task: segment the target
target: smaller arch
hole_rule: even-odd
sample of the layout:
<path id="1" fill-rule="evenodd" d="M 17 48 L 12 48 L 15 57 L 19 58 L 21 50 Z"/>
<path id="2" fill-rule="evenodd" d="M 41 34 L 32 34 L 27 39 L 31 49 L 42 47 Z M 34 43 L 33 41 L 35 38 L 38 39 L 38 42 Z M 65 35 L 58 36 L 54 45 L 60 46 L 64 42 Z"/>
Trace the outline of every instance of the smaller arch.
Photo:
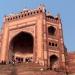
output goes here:
<path id="1" fill-rule="evenodd" d="M 27 14 L 30 15 L 30 13 Z"/>
<path id="2" fill-rule="evenodd" d="M 50 69 L 53 70 L 57 69 L 58 67 L 58 57 L 55 55 L 51 55 L 50 58 Z"/>
<path id="3" fill-rule="evenodd" d="M 34 13 L 35 15 L 35 10 Z"/>
<path id="4" fill-rule="evenodd" d="M 31 14 L 32 16 L 32 11 Z"/>
<path id="5" fill-rule="evenodd" d="M 54 43 L 52 43 L 52 46 L 54 46 Z"/>
<path id="6" fill-rule="evenodd" d="M 20 18 L 22 16 L 19 15 L 18 17 Z"/>
<path id="7" fill-rule="evenodd" d="M 19 17 L 15 16 L 16 19 Z"/>
<path id="8" fill-rule="evenodd" d="M 51 35 L 55 35 L 56 28 L 52 26 L 49 26 L 48 29 L 48 34 Z"/>
<path id="9" fill-rule="evenodd" d="M 8 22 L 10 20 L 8 17 Z"/>
<path id="10" fill-rule="evenodd" d="M 26 15 L 27 14 L 23 15 L 26 16 Z"/>
<path id="11" fill-rule="evenodd" d="M 22 13 L 21 17 L 23 18 L 24 16 Z"/>
<path id="12" fill-rule="evenodd" d="M 42 11 L 43 10 L 40 10 L 40 14 Z"/>
<path id="13" fill-rule="evenodd" d="M 39 13 L 38 10 L 37 13 Z"/>

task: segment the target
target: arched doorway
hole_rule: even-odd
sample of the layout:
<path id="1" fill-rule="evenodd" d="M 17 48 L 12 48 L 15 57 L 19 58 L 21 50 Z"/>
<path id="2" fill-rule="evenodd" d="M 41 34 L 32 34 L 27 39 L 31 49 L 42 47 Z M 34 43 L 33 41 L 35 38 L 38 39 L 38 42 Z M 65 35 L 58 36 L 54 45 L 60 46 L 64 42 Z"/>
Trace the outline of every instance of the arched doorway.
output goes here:
<path id="1" fill-rule="evenodd" d="M 32 35 L 26 32 L 21 32 L 18 34 L 11 40 L 9 50 L 9 59 L 12 60 L 14 59 L 16 62 L 23 62 L 28 61 L 28 59 L 32 59 L 33 57 L 33 50 L 34 44 L 34 40 Z M 29 60 L 29 61 L 30 61 L 31 60 Z"/>
<path id="2" fill-rule="evenodd" d="M 51 57 L 50 55 L 50 69 L 53 70 L 58 68 L 58 57 L 56 55 L 52 55 Z"/>

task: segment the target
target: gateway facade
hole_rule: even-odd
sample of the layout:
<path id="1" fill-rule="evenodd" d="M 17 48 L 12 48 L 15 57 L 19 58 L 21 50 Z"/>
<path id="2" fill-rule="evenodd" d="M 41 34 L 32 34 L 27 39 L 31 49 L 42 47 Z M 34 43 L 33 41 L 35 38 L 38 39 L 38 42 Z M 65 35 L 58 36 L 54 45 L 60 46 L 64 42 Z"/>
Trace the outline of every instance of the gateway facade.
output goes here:
<path id="1" fill-rule="evenodd" d="M 41 65 L 46 66 L 44 67 L 49 67 L 51 69 L 55 69 L 53 68 L 60 69 L 66 71 L 66 70 L 69 71 L 68 66 L 71 67 L 70 69 L 72 69 L 73 68 L 67 64 L 75 64 L 73 63 L 75 62 L 70 63 L 71 62 L 70 58 L 71 59 L 74 61 L 75 55 L 71 53 L 67 53 L 67 49 L 66 49 L 64 44 L 63 33 L 61 20 L 59 15 L 58 15 L 55 17 L 53 17 L 50 13 L 46 13 L 46 9 L 42 6 L 41 6 L 37 8 L 32 10 L 24 9 L 23 11 L 16 14 L 12 14 L 8 16 L 5 16 L 4 19 L 2 31 L 0 35 L 0 46 L 1 46 L 0 48 L 1 52 L 0 57 L 0 61 L 4 61 L 8 62 L 13 60 L 14 58 L 15 62 L 25 62 L 29 59 L 32 61 L 30 62 L 39 63 Z M 72 58 L 69 57 L 71 56 Z M 69 61 L 69 63 L 67 62 Z"/>

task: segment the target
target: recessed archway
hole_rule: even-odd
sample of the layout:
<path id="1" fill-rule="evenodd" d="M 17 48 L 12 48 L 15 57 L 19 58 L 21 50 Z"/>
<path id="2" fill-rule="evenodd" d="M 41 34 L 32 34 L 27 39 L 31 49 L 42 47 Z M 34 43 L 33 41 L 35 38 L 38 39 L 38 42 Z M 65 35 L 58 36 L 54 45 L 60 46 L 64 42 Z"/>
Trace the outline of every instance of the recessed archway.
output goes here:
<path id="1" fill-rule="evenodd" d="M 55 31 L 56 31 L 55 27 L 51 26 L 49 26 L 48 29 L 48 34 L 51 35 L 55 35 Z"/>
<path id="2" fill-rule="evenodd" d="M 9 59 L 13 60 L 14 57 L 16 59 L 14 60 L 25 61 L 25 58 L 29 57 L 32 58 L 33 56 L 34 40 L 33 37 L 30 33 L 25 32 L 21 32 L 18 34 L 11 40 L 9 50 L 11 58 Z"/>
<path id="3" fill-rule="evenodd" d="M 58 65 L 58 57 L 55 55 L 51 55 L 50 58 L 50 67 L 51 71 L 52 69 L 56 69 Z"/>

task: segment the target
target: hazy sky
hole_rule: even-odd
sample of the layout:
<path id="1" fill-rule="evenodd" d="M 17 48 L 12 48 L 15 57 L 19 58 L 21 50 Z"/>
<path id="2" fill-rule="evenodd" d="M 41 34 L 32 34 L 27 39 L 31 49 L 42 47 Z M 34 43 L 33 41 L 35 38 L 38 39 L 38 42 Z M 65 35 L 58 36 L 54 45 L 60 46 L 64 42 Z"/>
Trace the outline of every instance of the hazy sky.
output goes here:
<path id="1" fill-rule="evenodd" d="M 0 3 L 0 28 L 2 25 L 2 20 L 4 15 L 7 15 L 14 12 L 18 12 L 25 8 L 37 8 L 39 5 L 44 3 L 47 9 L 47 11 L 50 11 L 53 16 L 54 14 L 54 16 L 58 13 L 60 13 L 62 21 L 63 26 L 64 40 L 65 44 L 69 51 L 75 51 L 75 0 L 1 0 Z"/>

